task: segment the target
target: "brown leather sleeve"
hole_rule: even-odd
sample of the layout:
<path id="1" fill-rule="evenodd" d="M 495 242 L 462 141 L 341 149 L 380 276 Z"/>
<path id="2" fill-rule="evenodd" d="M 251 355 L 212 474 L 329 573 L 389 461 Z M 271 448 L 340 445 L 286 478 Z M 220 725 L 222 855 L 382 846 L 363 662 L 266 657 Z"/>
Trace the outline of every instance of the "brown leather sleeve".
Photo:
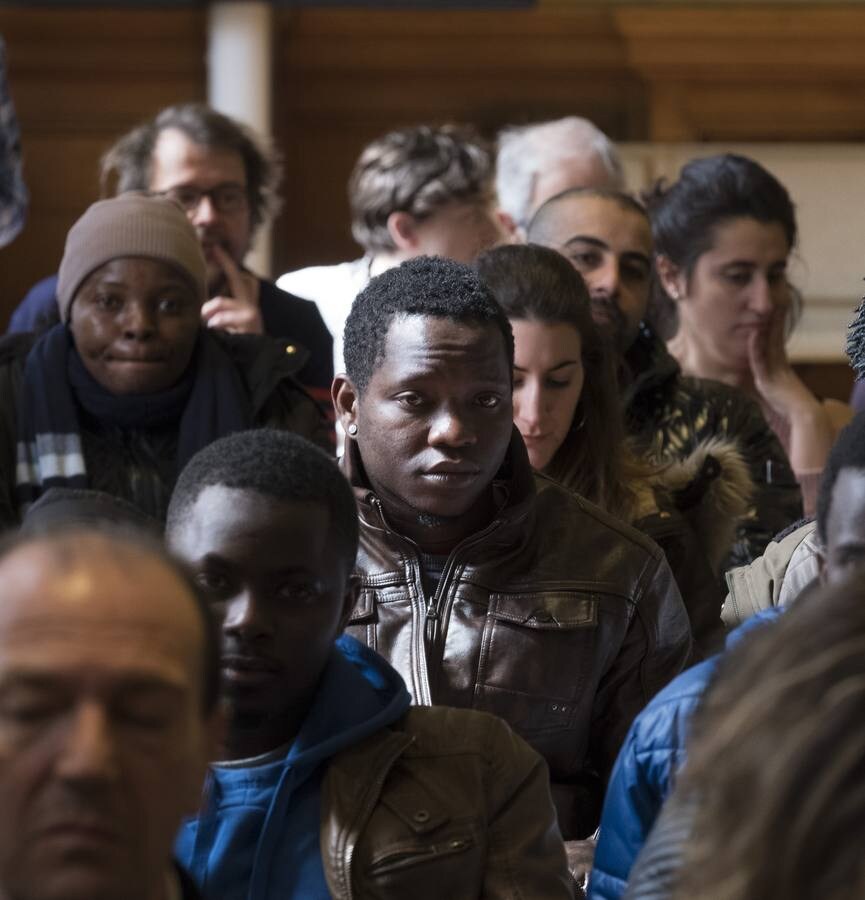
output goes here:
<path id="1" fill-rule="evenodd" d="M 493 761 L 491 817 L 488 834 L 489 847 L 482 894 L 485 900 L 511 900 L 515 897 L 530 897 L 536 900 L 573 898 L 573 887 L 563 843 L 550 793 L 548 769 L 544 760 L 500 720 L 490 719 L 490 748 L 487 757 Z"/>
<path id="2" fill-rule="evenodd" d="M 665 559 L 661 557 L 649 564 L 642 580 L 643 588 L 635 593 L 635 606 L 625 638 L 611 666 L 606 673 L 596 696 L 590 748 L 593 763 L 606 782 L 631 722 L 652 697 L 692 661 L 692 643 L 688 616 L 672 573 Z"/>

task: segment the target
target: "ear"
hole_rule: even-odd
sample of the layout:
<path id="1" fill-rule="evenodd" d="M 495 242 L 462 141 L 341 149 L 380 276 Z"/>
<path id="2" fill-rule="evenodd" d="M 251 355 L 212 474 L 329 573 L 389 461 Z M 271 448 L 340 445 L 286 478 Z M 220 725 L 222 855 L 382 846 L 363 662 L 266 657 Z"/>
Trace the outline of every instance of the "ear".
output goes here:
<path id="1" fill-rule="evenodd" d="M 336 416 L 339 420 L 346 434 L 349 434 L 349 425 L 357 423 L 358 393 L 346 374 L 338 374 L 333 381 L 331 390 L 332 400 Z"/>
<path id="2" fill-rule="evenodd" d="M 496 209 L 494 214 L 497 221 L 503 234 L 503 243 L 526 243 L 526 238 L 525 229 L 518 225 L 511 215 L 501 209 Z"/>
<path id="3" fill-rule="evenodd" d="M 411 214 L 401 211 L 390 213 L 387 219 L 386 226 L 390 236 L 397 250 L 416 254 L 419 247 L 419 237 L 417 231 L 417 221 Z"/>
<path id="4" fill-rule="evenodd" d="M 667 295 L 674 301 L 678 302 L 687 296 L 687 280 L 683 272 L 666 256 L 658 253 L 655 258 L 656 269 L 660 283 Z"/>
<path id="5" fill-rule="evenodd" d="M 342 614 L 340 620 L 339 633 L 341 634 L 347 626 L 353 612 L 357 603 L 360 591 L 360 576 L 352 573 L 347 580 L 343 604 Z"/>

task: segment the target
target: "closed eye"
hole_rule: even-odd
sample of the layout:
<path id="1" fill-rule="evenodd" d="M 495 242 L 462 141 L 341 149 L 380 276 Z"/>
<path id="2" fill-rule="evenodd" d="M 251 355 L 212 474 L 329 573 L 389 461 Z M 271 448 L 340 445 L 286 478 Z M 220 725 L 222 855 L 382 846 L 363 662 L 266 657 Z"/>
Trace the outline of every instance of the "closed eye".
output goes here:
<path id="1" fill-rule="evenodd" d="M 211 571 L 203 571 L 196 574 L 194 580 L 206 593 L 216 595 L 223 595 L 230 589 L 230 581 L 226 576 L 220 573 Z"/>

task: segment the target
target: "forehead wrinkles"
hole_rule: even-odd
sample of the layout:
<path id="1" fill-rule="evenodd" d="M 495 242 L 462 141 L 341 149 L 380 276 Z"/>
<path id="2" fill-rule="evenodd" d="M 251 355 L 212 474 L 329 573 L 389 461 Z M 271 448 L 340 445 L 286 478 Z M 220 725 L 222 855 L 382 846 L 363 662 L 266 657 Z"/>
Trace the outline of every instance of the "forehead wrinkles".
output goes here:
<path id="1" fill-rule="evenodd" d="M 0 625 L 0 642 L 13 642 L 23 649 L 34 647 L 39 643 L 62 642 L 70 638 L 85 636 L 95 658 L 103 648 L 114 649 L 116 644 L 122 644 L 128 649 L 131 644 L 139 644 L 148 649 L 157 648 L 176 652 L 181 656 L 188 655 L 188 640 L 167 624 L 133 617 L 118 617 L 106 622 L 95 615 L 78 614 L 73 616 L 24 615 Z"/>
<path id="2" fill-rule="evenodd" d="M 100 633 L 125 634 L 127 646 L 133 634 L 146 635 L 143 640 L 180 647 L 183 652 L 189 653 L 188 643 L 201 633 L 194 601 L 177 575 L 159 560 L 150 558 L 145 551 L 98 535 L 80 534 L 68 539 L 49 540 L 13 551 L 0 565 L 0 577 L 4 586 L 4 601 L 0 606 L 0 638 L 24 632 L 33 635 Z M 99 646 L 95 638 L 90 637 L 91 646 Z"/>

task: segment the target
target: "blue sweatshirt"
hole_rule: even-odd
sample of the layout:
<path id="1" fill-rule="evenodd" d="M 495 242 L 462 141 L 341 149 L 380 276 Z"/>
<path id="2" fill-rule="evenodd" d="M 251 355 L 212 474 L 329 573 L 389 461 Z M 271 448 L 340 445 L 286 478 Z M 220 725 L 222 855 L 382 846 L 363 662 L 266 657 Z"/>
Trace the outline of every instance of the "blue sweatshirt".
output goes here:
<path id="1" fill-rule="evenodd" d="M 176 842 L 176 857 L 196 881 L 206 900 L 327 900 L 330 896 L 326 886 L 319 844 L 321 783 L 330 758 L 405 715 L 411 700 L 400 675 L 375 652 L 346 635 L 338 641 L 318 687 L 311 709 L 294 742 L 275 757 L 270 753 L 252 765 L 212 766 L 200 816 L 184 824 Z"/>

